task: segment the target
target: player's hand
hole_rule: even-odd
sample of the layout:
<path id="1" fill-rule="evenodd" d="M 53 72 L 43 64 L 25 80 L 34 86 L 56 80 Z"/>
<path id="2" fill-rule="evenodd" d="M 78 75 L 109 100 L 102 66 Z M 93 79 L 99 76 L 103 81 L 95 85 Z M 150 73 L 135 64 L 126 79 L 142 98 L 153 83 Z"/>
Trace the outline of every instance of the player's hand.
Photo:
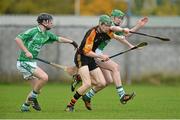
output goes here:
<path id="1" fill-rule="evenodd" d="M 139 25 L 143 27 L 148 21 L 148 17 L 144 17 L 140 19 L 137 23 Z"/>
<path id="2" fill-rule="evenodd" d="M 31 58 L 33 58 L 32 54 L 28 51 L 25 52 L 26 57 Z"/>
<path id="3" fill-rule="evenodd" d="M 130 30 L 129 28 L 123 28 L 123 32 L 126 34 L 129 34 Z"/>
<path id="4" fill-rule="evenodd" d="M 108 55 L 103 55 L 105 54 L 101 55 L 100 54 L 100 59 L 103 59 L 100 61 L 104 61 L 102 62 L 107 61 L 110 59 Z"/>
<path id="5" fill-rule="evenodd" d="M 129 47 L 131 48 L 136 47 L 134 45 L 130 44 Z"/>
<path id="6" fill-rule="evenodd" d="M 78 49 L 78 44 L 74 41 L 71 42 L 73 43 L 69 43 L 73 45 L 75 49 Z"/>

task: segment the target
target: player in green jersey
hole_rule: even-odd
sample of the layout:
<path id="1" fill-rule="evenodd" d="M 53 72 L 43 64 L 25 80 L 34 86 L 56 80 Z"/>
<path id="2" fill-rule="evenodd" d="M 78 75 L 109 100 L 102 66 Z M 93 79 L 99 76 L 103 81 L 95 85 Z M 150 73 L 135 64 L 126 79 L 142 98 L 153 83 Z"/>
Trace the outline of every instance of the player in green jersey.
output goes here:
<path id="1" fill-rule="evenodd" d="M 91 106 L 90 102 L 92 97 L 99 91 L 101 90 L 110 84 L 114 82 L 118 94 L 120 99 L 120 102 L 123 104 L 127 102 L 127 101 L 131 99 L 131 97 L 128 98 L 130 99 L 127 99 L 125 92 L 122 86 L 120 74 L 119 65 L 115 62 L 111 60 L 111 59 L 105 62 L 101 62 L 100 60 L 96 59 L 96 62 L 101 69 L 105 78 L 106 82 L 106 86 L 100 87 L 102 88 L 93 87 L 82 97 L 84 102 L 87 109 L 90 110 L 92 109 Z M 116 9 L 111 12 L 111 17 L 114 24 L 114 26 L 120 26 L 125 16 L 125 14 L 121 11 Z M 149 18 L 145 17 L 141 19 L 140 19 L 134 27 L 129 30 L 131 31 L 136 31 L 143 27 L 148 21 L 148 19 Z M 96 53 L 99 54 L 103 54 L 102 52 L 107 45 L 110 41 L 111 40 L 106 40 L 102 42 L 96 50 Z M 130 33 L 126 34 L 125 34 L 122 32 L 115 32 L 115 34 L 119 36 L 126 41 L 126 37 L 131 35 Z M 79 81 L 78 81 L 80 78 L 78 76 L 74 76 L 77 80 L 76 79 L 73 83 L 71 88 L 75 89 L 74 88 Z M 133 92 L 130 96 L 132 96 L 132 98 L 134 94 Z M 131 47 L 130 45 L 129 47 Z"/>
<path id="2" fill-rule="evenodd" d="M 36 62 L 35 59 L 38 55 L 39 52 L 43 45 L 50 43 L 56 42 L 61 43 L 68 43 L 72 44 L 75 48 L 78 48 L 78 46 L 76 42 L 66 38 L 58 36 L 53 33 L 49 31 L 53 26 L 53 19 L 51 15 L 47 13 L 41 13 L 37 18 L 38 25 L 24 32 L 19 34 L 15 39 L 15 40 L 17 44 L 20 49 L 19 56 L 17 62 L 17 68 L 23 75 L 24 79 L 25 79 L 29 82 L 32 87 L 32 91 L 29 93 L 25 102 L 21 107 L 21 111 L 25 112 L 30 110 L 29 109 L 30 105 L 36 110 L 40 112 L 41 108 L 37 100 L 38 95 L 43 86 L 45 85 L 48 80 L 48 76 L 46 72 L 45 72 L 39 67 L 38 67 Z"/>

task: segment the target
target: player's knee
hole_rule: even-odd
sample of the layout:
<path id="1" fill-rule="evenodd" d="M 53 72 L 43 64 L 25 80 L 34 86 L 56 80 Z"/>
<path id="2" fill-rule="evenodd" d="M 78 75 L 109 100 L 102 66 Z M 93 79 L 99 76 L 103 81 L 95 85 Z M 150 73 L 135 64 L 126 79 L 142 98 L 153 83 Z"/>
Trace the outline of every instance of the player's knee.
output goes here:
<path id="1" fill-rule="evenodd" d="M 99 82 L 98 81 L 97 86 L 102 88 L 106 86 L 106 82 L 105 81 L 101 82 L 103 81 Z"/>
<path id="2" fill-rule="evenodd" d="M 46 74 L 44 75 L 43 75 L 41 79 L 45 82 L 48 82 L 48 75 Z"/>
<path id="3" fill-rule="evenodd" d="M 106 81 L 106 86 L 108 86 L 108 85 L 113 83 L 113 80 L 108 80 L 110 81 Z"/>
<path id="4" fill-rule="evenodd" d="M 101 83 L 101 87 L 105 87 L 107 84 L 108 83 L 105 82 Z"/>
<path id="5" fill-rule="evenodd" d="M 112 67 L 112 71 L 119 71 L 120 66 L 118 64 L 114 64 Z"/>

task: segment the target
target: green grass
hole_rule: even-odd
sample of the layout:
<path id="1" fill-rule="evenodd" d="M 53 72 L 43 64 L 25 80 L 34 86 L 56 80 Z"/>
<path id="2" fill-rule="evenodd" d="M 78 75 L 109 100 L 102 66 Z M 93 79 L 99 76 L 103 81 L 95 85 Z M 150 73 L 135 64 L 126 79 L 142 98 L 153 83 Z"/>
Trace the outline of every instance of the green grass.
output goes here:
<path id="1" fill-rule="evenodd" d="M 131 118 L 143 118 L 147 119 L 152 118 L 180 118 L 180 93 L 179 91 L 180 89 L 177 85 L 176 87 L 170 86 L 155 86 L 141 85 L 125 86 L 124 88 L 129 92 L 134 90 L 137 95 L 132 101 L 125 105 L 120 104 L 117 96 L 116 91 L 113 85 L 106 88 L 95 96 L 92 102 L 93 110 L 91 111 L 86 110 L 83 103 L 81 99 L 77 102 L 75 108 L 75 112 L 69 113 L 64 111 L 66 105 L 70 100 L 73 94 L 70 91 L 70 85 L 64 84 L 56 83 L 58 84 L 51 84 L 47 85 L 43 88 L 42 92 L 39 97 L 39 101 L 42 108 L 42 112 L 37 112 L 31 108 L 31 112 L 23 113 L 19 111 L 20 106 L 23 102 L 30 88 L 28 85 L 22 84 L 15 85 L 5 84 L 0 84 L 0 118 L 11 118 L 22 119 L 29 118 L 38 119 L 36 118 L 50 119 L 48 118 L 55 119 L 59 118 L 68 119 L 80 118 L 83 119 L 108 119 Z"/>

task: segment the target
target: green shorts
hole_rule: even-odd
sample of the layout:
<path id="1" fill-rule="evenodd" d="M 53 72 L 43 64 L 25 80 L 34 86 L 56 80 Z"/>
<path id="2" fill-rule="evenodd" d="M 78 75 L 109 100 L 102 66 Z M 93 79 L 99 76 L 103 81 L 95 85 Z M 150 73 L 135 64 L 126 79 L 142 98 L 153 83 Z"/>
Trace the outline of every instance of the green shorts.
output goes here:
<path id="1" fill-rule="evenodd" d="M 19 61 L 17 61 L 17 68 L 23 75 L 24 79 L 28 79 L 34 76 L 33 75 L 33 74 L 35 70 L 37 67 L 37 63 L 35 62 Z"/>

